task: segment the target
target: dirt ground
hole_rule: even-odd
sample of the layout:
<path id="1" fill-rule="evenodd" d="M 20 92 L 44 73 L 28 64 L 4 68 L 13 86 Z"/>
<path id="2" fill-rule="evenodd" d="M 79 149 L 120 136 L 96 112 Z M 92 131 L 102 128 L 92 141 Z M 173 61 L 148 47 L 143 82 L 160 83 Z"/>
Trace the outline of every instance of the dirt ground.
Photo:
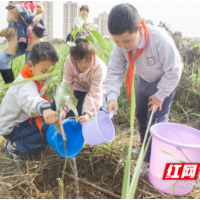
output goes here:
<path id="1" fill-rule="evenodd" d="M 85 183 L 79 182 L 80 192 L 80 197 L 86 199 L 110 199 L 120 197 L 121 193 L 123 179 L 124 167 L 125 164 L 123 159 L 125 156 L 128 148 L 129 136 L 129 119 L 125 117 L 123 118 L 115 118 L 114 120 L 116 132 L 115 140 L 107 146 L 105 145 L 94 148 L 85 144 L 83 148 L 76 158 L 78 171 L 78 177 L 92 184 L 101 188 L 101 191 Z M 13 164 L 7 157 L 3 149 L 3 141 L 0 141 L 0 198 L 29 198 L 52 199 L 58 198 L 58 183 L 57 178 L 61 177 L 64 161 L 64 159 L 57 155 L 51 147 L 48 147 L 41 152 L 30 155 L 24 155 L 24 161 L 19 163 L 19 165 Z M 147 175 L 146 177 L 140 178 L 135 198 L 139 199 L 144 198 L 150 199 L 155 198 L 160 198 L 164 199 L 169 198 L 199 198 L 200 194 L 196 187 L 189 195 L 182 197 L 176 197 L 157 191 L 150 183 Z M 76 198 L 77 193 L 76 191 L 74 179 L 67 175 L 68 174 L 74 175 L 68 162 L 66 170 L 65 183 L 65 188 L 66 198 Z M 197 117 L 189 120 L 181 119 L 177 117 L 176 113 L 171 113 L 170 116 L 169 121 L 188 125 L 200 130 L 200 123 Z M 134 136 L 133 149 L 138 145 L 139 136 L 137 123 L 135 123 L 136 135 Z M 134 167 L 137 161 L 133 160 L 131 167 Z M 111 194 L 107 194 L 110 190 Z"/>

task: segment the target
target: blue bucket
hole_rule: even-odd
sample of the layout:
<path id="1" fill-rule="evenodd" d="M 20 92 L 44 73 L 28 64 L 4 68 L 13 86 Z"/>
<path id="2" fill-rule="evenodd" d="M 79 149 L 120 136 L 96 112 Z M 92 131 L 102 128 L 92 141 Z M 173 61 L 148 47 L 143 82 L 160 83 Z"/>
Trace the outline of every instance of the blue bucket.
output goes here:
<path id="1" fill-rule="evenodd" d="M 72 119 L 66 119 L 66 120 L 62 122 L 65 135 L 67 140 L 66 141 L 67 157 L 70 158 L 74 157 L 80 152 L 82 148 L 84 143 L 84 139 L 82 133 L 82 127 L 80 123 L 76 123 L 76 121 Z M 55 149 L 55 150 L 60 156 L 65 157 L 64 145 L 62 137 L 56 130 L 54 125 L 50 125 L 47 132 L 46 137 L 48 143 L 51 147 Z"/>

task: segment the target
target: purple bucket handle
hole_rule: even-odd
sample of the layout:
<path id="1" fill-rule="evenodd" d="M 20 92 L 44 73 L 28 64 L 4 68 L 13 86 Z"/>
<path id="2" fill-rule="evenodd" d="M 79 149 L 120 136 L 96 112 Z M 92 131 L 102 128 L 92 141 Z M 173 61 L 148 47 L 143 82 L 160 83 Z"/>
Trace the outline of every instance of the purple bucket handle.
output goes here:
<path id="1" fill-rule="evenodd" d="M 112 119 L 115 113 L 113 108 L 108 115 L 109 118 Z"/>

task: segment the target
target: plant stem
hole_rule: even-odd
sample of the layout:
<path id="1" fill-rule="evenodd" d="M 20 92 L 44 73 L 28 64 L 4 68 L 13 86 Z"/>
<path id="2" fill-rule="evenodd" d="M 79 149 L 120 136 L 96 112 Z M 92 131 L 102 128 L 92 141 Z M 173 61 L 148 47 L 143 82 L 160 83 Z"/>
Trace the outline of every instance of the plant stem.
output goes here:
<path id="1" fill-rule="evenodd" d="M 65 153 L 65 162 L 63 167 L 62 178 L 61 180 L 63 183 L 64 186 L 64 176 L 67 163 L 68 157 L 67 159 L 66 145 L 65 140 L 63 140 Z"/>
<path id="2" fill-rule="evenodd" d="M 185 157 L 190 163 L 192 163 L 184 153 L 181 149 L 180 147 L 179 149 Z"/>

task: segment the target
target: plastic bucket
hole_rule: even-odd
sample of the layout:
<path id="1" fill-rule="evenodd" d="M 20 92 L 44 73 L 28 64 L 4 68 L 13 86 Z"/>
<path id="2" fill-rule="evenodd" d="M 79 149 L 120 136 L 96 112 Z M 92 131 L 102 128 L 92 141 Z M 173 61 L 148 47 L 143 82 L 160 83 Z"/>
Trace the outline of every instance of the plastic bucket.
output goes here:
<path id="1" fill-rule="evenodd" d="M 152 140 L 151 153 L 149 175 L 149 179 L 152 185 L 159 190 L 167 194 L 171 194 L 174 183 L 178 180 L 162 180 L 166 163 L 180 163 L 171 156 L 161 151 L 165 151 L 173 155 L 183 161 L 190 163 L 183 154 L 183 152 L 192 163 L 200 163 L 200 131 L 190 127 L 184 125 L 172 123 L 159 123 L 151 126 L 150 131 L 152 135 Z M 193 187 L 183 187 L 180 180 L 176 184 L 173 195 L 178 196 L 186 195 L 192 191 Z M 181 180 L 189 183 L 194 182 L 191 180 Z"/>
<path id="2" fill-rule="evenodd" d="M 82 128 L 83 136 L 85 140 L 89 145 L 93 146 L 105 143 L 106 142 L 110 142 L 114 139 L 115 135 L 115 131 L 114 126 L 111 120 L 114 115 L 114 110 L 112 109 L 110 113 L 108 115 L 104 112 L 103 111 L 99 111 L 95 116 L 83 124 Z"/>
<path id="3" fill-rule="evenodd" d="M 70 158 L 74 157 L 80 152 L 82 148 L 84 143 L 84 139 L 82 135 L 82 127 L 80 123 L 76 123 L 76 121 L 72 119 L 66 119 L 66 120 L 62 122 L 65 135 L 67 140 L 66 141 L 67 157 Z M 55 150 L 60 156 L 65 157 L 64 145 L 62 137 L 55 129 L 55 127 L 54 125 L 50 125 L 47 132 L 46 138 L 48 143 L 51 147 L 55 149 Z"/>

